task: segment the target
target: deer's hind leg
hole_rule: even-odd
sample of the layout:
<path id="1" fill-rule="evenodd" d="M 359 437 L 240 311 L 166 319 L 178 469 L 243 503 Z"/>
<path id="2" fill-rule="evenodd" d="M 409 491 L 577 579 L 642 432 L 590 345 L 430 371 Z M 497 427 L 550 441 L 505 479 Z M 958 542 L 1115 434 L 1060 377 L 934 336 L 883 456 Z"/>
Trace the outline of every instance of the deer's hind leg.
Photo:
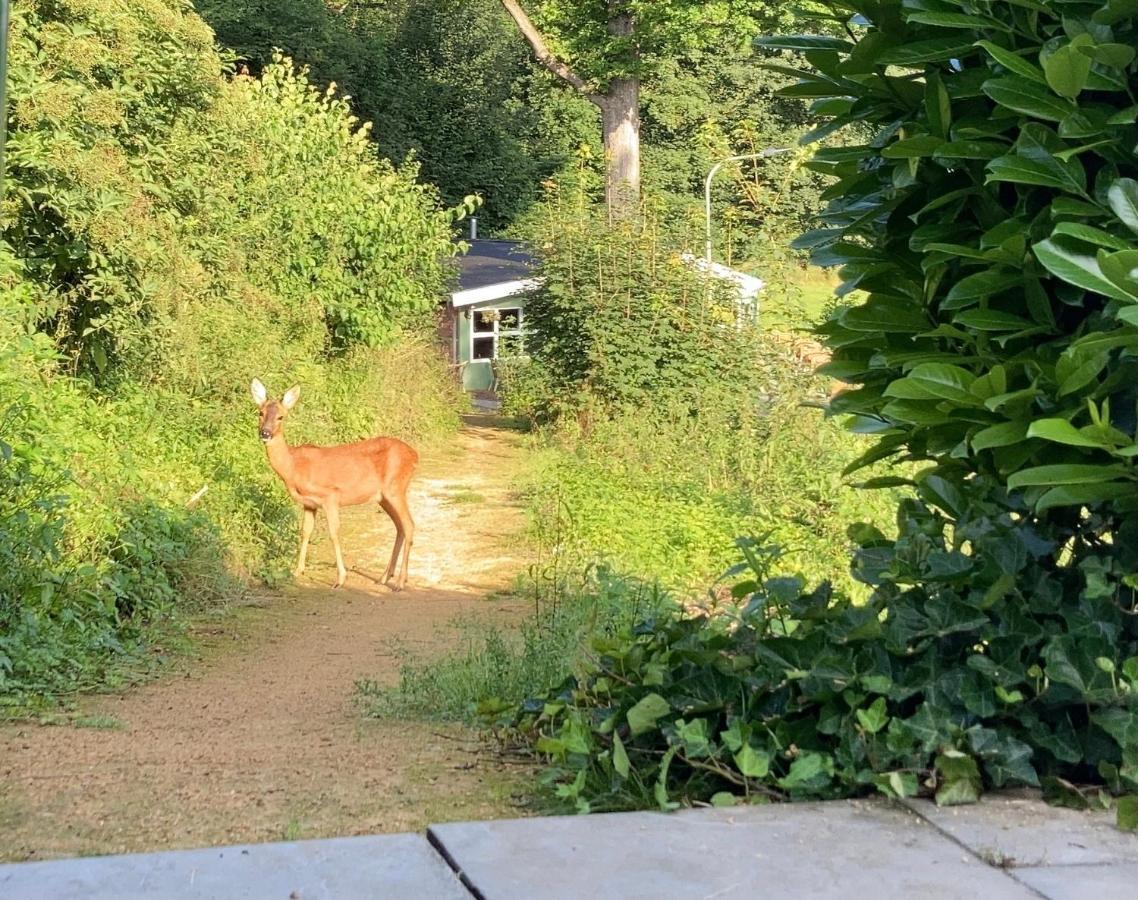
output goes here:
<path id="1" fill-rule="evenodd" d="M 389 579 L 394 576 L 398 557 L 402 555 L 401 563 L 394 588 L 399 591 L 405 587 L 407 578 L 409 556 L 415 534 L 415 524 L 408 507 L 406 497 L 406 484 L 403 484 L 402 490 L 385 498 L 384 507 L 396 525 L 397 536 L 386 578 Z"/>
<path id="2" fill-rule="evenodd" d="M 396 533 L 390 560 L 383 578 L 385 584 L 394 576 L 399 555 L 404 539 L 404 531 L 397 513 L 389 498 L 386 496 L 380 500 L 380 506 L 392 521 L 395 527 Z"/>

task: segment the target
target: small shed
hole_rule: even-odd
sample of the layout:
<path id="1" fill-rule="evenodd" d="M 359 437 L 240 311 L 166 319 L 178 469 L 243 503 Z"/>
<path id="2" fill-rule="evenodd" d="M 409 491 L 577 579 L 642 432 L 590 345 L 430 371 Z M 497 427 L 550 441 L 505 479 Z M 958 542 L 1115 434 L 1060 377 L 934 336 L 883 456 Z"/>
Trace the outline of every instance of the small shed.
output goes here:
<path id="1" fill-rule="evenodd" d="M 476 406 L 497 406 L 497 377 L 495 364 L 498 359 L 523 356 L 526 331 L 526 300 L 542 283 L 534 274 L 536 260 L 519 241 L 475 240 L 469 241 L 469 251 L 458 259 L 457 286 L 440 311 L 440 335 L 452 362 L 459 371 L 463 389 L 473 395 Z M 740 322 L 757 318 L 760 294 L 764 287 L 763 279 L 686 254 L 682 258 L 685 263 L 716 278 L 733 283 L 738 290 L 737 315 Z"/>
<path id="2" fill-rule="evenodd" d="M 440 331 L 453 363 L 460 369 L 463 388 L 467 391 L 490 399 L 496 385 L 494 362 L 500 358 L 522 355 L 525 330 L 525 304 L 527 295 L 539 286 L 540 281 L 532 276 L 535 259 L 516 241 L 474 240 L 469 242 L 470 250 L 458 260 L 458 284 L 441 313 Z"/>

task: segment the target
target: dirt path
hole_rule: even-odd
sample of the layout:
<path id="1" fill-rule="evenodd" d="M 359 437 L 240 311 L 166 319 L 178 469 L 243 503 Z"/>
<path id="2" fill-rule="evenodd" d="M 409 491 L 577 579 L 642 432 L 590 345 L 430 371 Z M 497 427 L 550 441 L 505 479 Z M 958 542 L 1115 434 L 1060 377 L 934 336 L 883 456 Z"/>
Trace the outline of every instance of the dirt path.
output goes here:
<path id="1" fill-rule="evenodd" d="M 478 425 L 464 427 L 453 451 L 425 458 L 411 498 L 418 529 L 407 592 L 395 594 L 353 571 L 344 590 L 329 590 L 335 575 L 323 522 L 319 523 L 308 576 L 300 585 L 260 606 L 206 627 L 202 656 L 182 674 L 118 696 L 94 698 L 84 706 L 85 722 L 101 727 L 12 725 L 0 728 L 0 859 L 27 859 L 420 829 L 429 822 L 514 814 L 508 778 L 470 752 L 469 733 L 416 723 L 364 722 L 352 704 L 354 683 L 361 678 L 395 681 L 399 665 L 396 643 L 419 653 L 443 651 L 448 638 L 443 626 L 457 614 L 476 611 L 514 616 L 519 602 L 498 594 L 525 565 L 518 541 L 523 516 L 512 496 L 522 459 L 521 439 L 511 432 Z M 346 561 L 374 574 L 383 569 L 394 533 L 389 520 L 371 509 L 356 508 L 345 515 L 342 529 Z"/>

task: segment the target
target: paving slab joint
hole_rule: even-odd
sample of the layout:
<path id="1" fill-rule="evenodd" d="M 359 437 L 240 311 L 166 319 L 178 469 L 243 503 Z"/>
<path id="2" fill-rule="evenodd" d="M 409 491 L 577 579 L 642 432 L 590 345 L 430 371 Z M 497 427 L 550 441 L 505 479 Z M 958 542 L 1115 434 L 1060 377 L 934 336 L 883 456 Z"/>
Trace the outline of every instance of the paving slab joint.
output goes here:
<path id="1" fill-rule="evenodd" d="M 924 822 L 931 827 L 938 833 L 959 847 L 968 854 L 989 868 L 1001 872 L 1005 877 L 1026 889 L 1042 900 L 1050 900 L 1049 897 L 1015 876 L 1014 870 L 994 865 L 981 854 L 947 830 L 939 826 L 936 821 L 924 815 L 918 810 L 896 800 L 890 800 L 892 805 L 903 810 Z"/>
<path id="2" fill-rule="evenodd" d="M 485 896 L 470 879 L 452 855 L 432 828 L 428 827 L 426 836 L 430 845 L 454 873 L 463 886 L 475 900 L 486 900 Z"/>

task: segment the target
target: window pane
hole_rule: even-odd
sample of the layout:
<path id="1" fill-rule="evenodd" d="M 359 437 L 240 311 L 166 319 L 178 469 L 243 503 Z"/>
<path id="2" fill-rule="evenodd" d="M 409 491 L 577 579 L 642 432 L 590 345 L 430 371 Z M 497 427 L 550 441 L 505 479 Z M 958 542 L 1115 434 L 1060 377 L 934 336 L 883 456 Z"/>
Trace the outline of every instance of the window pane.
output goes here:
<path id="1" fill-rule="evenodd" d="M 489 310 L 485 311 L 475 311 L 473 317 L 473 329 L 475 333 L 492 333 L 494 330 L 494 320 L 497 314 L 497 310 Z"/>
<path id="2" fill-rule="evenodd" d="M 478 337 L 473 339 L 473 359 L 494 359 L 494 338 L 490 336 L 488 337 Z"/>
<path id="3" fill-rule="evenodd" d="M 516 308 L 504 309 L 500 310 L 499 330 L 515 330 L 519 328 L 521 320 L 521 310 Z"/>

